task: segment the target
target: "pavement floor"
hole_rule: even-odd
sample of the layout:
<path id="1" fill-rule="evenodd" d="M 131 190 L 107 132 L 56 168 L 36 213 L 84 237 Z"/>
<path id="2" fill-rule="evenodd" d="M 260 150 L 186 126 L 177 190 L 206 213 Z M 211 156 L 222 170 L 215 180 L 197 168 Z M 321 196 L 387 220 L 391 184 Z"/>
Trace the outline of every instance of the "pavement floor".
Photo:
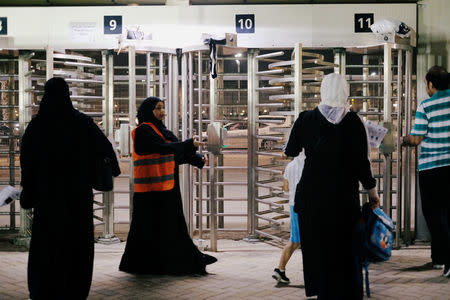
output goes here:
<path id="1" fill-rule="evenodd" d="M 261 242 L 251 243 L 241 240 L 218 240 L 218 252 L 210 253 L 218 258 L 218 262 L 206 268 L 210 275 L 196 277 L 188 276 L 136 276 L 118 271 L 118 265 L 124 249 L 124 243 L 109 245 L 96 244 L 95 262 L 93 278 L 89 299 L 259 299 L 306 299 L 302 271 L 301 251 L 296 251 L 287 266 L 287 275 L 291 280 L 291 284 L 279 284 L 271 277 L 273 269 L 278 263 L 281 252 L 280 248 Z M 450 278 L 441 277 L 442 271 L 432 269 L 430 263 L 430 247 L 426 245 L 416 245 L 394 250 L 390 261 L 370 266 L 370 278 L 372 299 L 450 299 Z M 28 252 L 0 251 L 0 299 L 28 299 L 26 272 Z"/>

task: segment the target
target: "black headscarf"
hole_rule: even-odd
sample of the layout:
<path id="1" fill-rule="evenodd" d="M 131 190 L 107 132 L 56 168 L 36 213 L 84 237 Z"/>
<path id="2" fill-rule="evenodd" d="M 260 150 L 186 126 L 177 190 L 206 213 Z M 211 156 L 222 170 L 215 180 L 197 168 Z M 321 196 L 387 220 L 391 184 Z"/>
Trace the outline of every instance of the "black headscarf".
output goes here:
<path id="1" fill-rule="evenodd" d="M 144 100 L 138 109 L 137 116 L 139 125 L 140 124 L 145 122 L 149 122 L 155 125 L 160 132 L 162 133 L 165 138 L 172 141 L 176 141 L 178 140 L 172 132 L 166 128 L 162 121 L 156 118 L 153 112 L 158 102 L 164 102 L 160 98 L 152 96 Z"/>
<path id="2" fill-rule="evenodd" d="M 69 87 L 66 81 L 62 78 L 57 77 L 53 77 L 46 82 L 44 90 L 44 95 L 41 101 L 38 113 L 38 115 L 43 116 L 47 116 L 53 118 L 65 118 L 72 115 L 75 111 L 70 98 L 70 94 Z"/>

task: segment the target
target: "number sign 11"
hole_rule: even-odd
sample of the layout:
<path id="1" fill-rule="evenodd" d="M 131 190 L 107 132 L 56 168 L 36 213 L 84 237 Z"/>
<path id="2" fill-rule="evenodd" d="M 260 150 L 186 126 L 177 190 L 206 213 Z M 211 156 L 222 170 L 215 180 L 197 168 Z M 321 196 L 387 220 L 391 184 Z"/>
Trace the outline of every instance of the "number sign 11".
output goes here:
<path id="1" fill-rule="evenodd" d="M 354 31 L 355 33 L 372 32 L 370 28 L 370 27 L 374 22 L 374 14 L 372 13 L 365 13 L 363 14 L 355 14 L 354 17 Z"/>
<path id="2" fill-rule="evenodd" d="M 104 16 L 104 34 L 122 34 L 122 16 Z"/>

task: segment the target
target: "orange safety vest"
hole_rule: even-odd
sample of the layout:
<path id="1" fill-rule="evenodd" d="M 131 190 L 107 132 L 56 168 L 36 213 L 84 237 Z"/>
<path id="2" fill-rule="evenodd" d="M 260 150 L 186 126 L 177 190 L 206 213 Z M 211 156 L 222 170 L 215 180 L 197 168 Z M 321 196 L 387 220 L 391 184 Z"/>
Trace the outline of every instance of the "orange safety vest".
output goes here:
<path id="1" fill-rule="evenodd" d="M 174 154 L 169 154 L 165 155 L 159 154 L 140 155 L 136 153 L 134 145 L 135 141 L 135 132 L 138 127 L 143 124 L 149 125 L 165 142 L 168 142 L 154 124 L 150 123 L 142 123 L 132 131 L 133 147 L 134 180 L 134 191 L 137 192 L 164 191 L 171 190 L 174 186 L 174 173 L 175 167 Z"/>

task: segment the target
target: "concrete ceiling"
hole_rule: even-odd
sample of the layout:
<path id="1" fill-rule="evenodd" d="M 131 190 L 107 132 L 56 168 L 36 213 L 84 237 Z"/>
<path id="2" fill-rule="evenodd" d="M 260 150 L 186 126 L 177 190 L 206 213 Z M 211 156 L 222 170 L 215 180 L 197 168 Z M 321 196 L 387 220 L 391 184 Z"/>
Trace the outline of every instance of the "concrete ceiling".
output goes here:
<path id="1" fill-rule="evenodd" d="M 168 0 L 0 0 L 0 6 L 96 6 L 119 5 L 165 5 Z M 379 3 L 415 3 L 419 0 L 280 0 L 276 1 L 266 0 L 189 0 L 189 5 L 222 5 L 239 4 L 243 5 L 248 4 L 334 4 Z"/>

